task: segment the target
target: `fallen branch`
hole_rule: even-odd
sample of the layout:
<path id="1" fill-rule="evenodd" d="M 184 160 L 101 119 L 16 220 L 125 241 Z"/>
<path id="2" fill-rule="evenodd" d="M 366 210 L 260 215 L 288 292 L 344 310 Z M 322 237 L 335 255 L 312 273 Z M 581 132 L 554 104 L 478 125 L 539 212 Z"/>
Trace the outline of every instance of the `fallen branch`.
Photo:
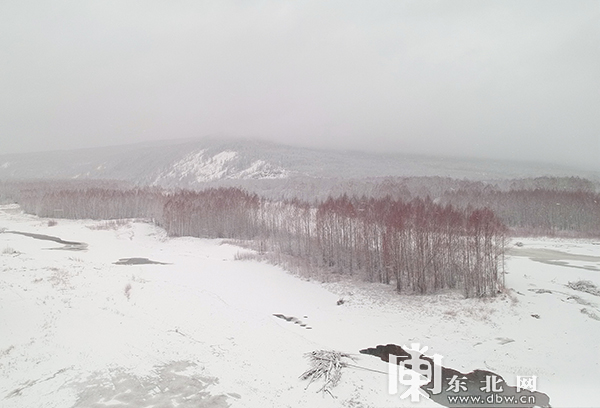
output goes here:
<path id="1" fill-rule="evenodd" d="M 341 359 L 348 359 L 355 361 L 353 357 L 346 353 L 324 350 L 318 350 L 303 355 L 309 359 L 310 368 L 301 375 L 300 379 L 305 380 L 309 380 L 308 388 L 312 382 L 324 378 L 324 384 L 317 392 L 327 393 L 335 398 L 330 390 L 335 387 L 339 382 L 341 378 L 341 370 L 349 366 L 349 364 Z"/>

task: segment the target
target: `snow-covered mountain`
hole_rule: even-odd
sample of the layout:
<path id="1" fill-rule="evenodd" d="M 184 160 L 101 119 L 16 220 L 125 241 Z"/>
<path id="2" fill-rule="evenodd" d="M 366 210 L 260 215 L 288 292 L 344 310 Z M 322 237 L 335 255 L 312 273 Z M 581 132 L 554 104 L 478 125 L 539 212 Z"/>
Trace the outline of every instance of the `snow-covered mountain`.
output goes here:
<path id="1" fill-rule="evenodd" d="M 262 159 L 254 160 L 248 165 L 238 152 L 233 150 L 224 150 L 215 154 L 211 153 L 206 148 L 192 152 L 173 164 L 168 168 L 159 172 L 156 178 L 151 184 L 156 185 L 175 183 L 193 184 L 214 181 L 224 179 L 270 179 L 285 178 L 289 176 L 289 172 L 282 167 L 270 163 Z"/>
<path id="2" fill-rule="evenodd" d="M 557 166 L 502 161 L 440 158 L 413 155 L 372 153 L 313 149 L 289 146 L 262 141 L 241 139 L 206 138 L 187 140 L 153 142 L 119 146 L 36 153 L 0 155 L 0 180 L 23 179 L 101 179 L 123 180 L 141 185 L 152 185 L 166 187 L 196 187 L 208 182 L 232 180 L 272 180 L 304 177 L 344 179 L 395 176 L 443 176 L 481 180 L 502 178 L 571 175 L 594 177 L 593 174 Z"/>

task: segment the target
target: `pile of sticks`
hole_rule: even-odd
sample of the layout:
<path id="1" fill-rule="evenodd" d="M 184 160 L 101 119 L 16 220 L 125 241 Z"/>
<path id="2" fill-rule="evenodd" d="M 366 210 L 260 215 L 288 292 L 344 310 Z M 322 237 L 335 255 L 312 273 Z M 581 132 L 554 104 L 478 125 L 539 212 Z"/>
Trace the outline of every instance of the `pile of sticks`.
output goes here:
<path id="1" fill-rule="evenodd" d="M 317 391 L 327 393 L 334 397 L 331 391 L 339 382 L 341 378 L 341 372 L 343 368 L 348 367 L 348 363 L 341 359 L 347 359 L 355 361 L 351 355 L 342 352 L 323 350 L 317 350 L 304 355 L 309 361 L 311 367 L 299 377 L 303 380 L 310 380 L 306 388 L 313 382 L 322 378 L 324 379 L 324 385 Z"/>

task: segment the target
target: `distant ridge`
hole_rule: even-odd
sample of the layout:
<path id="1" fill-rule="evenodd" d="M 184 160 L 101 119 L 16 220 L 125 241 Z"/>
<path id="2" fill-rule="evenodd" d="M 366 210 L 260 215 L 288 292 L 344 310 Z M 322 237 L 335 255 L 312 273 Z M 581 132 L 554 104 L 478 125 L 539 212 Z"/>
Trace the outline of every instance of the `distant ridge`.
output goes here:
<path id="1" fill-rule="evenodd" d="M 0 155 L 0 180 L 31 179 L 106 179 L 127 181 L 139 185 L 149 185 L 176 188 L 194 188 L 209 182 L 309 178 L 332 178 L 345 179 L 387 177 L 439 176 L 475 180 L 487 180 L 547 176 L 578 176 L 598 179 L 598 174 L 557 166 L 529 163 L 474 159 L 454 159 L 402 154 L 384 154 L 304 148 L 288 146 L 265 141 L 216 137 L 209 138 L 148 142 L 129 145 L 34 153 Z"/>

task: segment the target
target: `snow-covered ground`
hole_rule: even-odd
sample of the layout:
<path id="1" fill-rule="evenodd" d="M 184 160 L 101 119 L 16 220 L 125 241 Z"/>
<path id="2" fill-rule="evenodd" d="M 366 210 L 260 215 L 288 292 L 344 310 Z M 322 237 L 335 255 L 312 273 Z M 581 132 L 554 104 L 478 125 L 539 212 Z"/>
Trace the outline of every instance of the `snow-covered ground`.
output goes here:
<path id="1" fill-rule="evenodd" d="M 442 354 L 444 366 L 465 372 L 482 368 L 500 374 L 512 386 L 518 375 L 536 375 L 538 390 L 549 395 L 552 406 L 600 406 L 600 319 L 600 297 L 566 287 L 568 281 L 589 280 L 600 286 L 600 246 L 589 240 L 520 239 L 524 246 L 512 248 L 506 261 L 508 293 L 488 300 L 464 299 L 458 294 L 447 293 L 430 296 L 397 296 L 389 286 L 342 282 L 325 284 L 300 279 L 275 266 L 234 258 L 245 250 L 213 240 L 167 237 L 163 230 L 146 223 L 59 220 L 56 226 L 48 226 L 48 220 L 23 214 L 16 206 L 0 206 L 0 228 L 59 237 L 88 244 L 86 251 L 64 250 L 62 244 L 9 233 L 0 233 L 0 406 L 5 407 L 262 407 L 384 407 L 419 406 L 388 393 L 387 365 L 375 357 L 358 354 L 358 350 L 388 343 L 429 346 L 428 355 Z M 354 354 L 356 367 L 347 367 L 332 396 L 317 392 L 322 383 L 309 384 L 298 378 L 309 366 L 302 354 L 319 349 L 332 349 Z M 120 258 L 146 258 L 166 264 L 114 265 Z M 274 313 L 296 318 L 303 325 L 275 317 Z"/>

